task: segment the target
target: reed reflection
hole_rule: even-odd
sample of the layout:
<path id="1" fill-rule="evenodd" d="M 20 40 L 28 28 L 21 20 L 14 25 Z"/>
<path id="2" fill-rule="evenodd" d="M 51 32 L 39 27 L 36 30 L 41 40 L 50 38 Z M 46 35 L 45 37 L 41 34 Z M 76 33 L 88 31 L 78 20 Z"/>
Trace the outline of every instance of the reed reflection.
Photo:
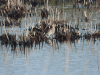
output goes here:
<path id="1" fill-rule="evenodd" d="M 8 53 L 9 51 L 10 45 L 7 45 L 6 48 L 3 49 L 3 46 L 1 45 L 3 52 L 2 50 L 2 55 L 4 55 L 4 61 L 3 62 L 5 66 L 6 64 L 6 67 L 8 75 L 11 75 L 10 70 L 9 63 L 10 65 L 9 61 L 9 57 Z"/>
<path id="2" fill-rule="evenodd" d="M 68 75 L 69 63 L 69 51 L 70 49 L 68 48 L 71 48 L 71 43 L 69 39 L 68 38 L 65 42 L 64 40 L 65 46 L 65 75 Z"/>
<path id="3" fill-rule="evenodd" d="M 69 38 L 65 39 L 67 40 L 61 41 L 60 41 L 56 39 L 48 39 L 44 41 L 40 42 L 35 42 L 34 40 L 34 43 L 28 44 L 23 44 L 21 45 L 17 43 L 14 44 L 10 42 L 5 42 L 7 41 L 3 42 L 5 41 L 1 41 L 2 53 L 3 51 L 3 47 L 6 47 L 6 49 L 9 45 L 11 48 L 11 52 L 12 50 L 15 54 L 17 50 L 20 50 L 22 54 L 22 50 L 24 54 L 26 54 L 25 51 L 26 53 L 26 48 L 30 49 L 29 50 L 29 53 L 32 48 L 38 49 L 37 48 L 41 50 L 44 46 L 44 42 L 45 43 L 53 48 L 53 52 L 54 51 L 58 49 L 62 47 L 59 47 L 63 44 L 61 43 L 65 43 L 65 46 L 66 44 L 71 50 L 72 44 L 74 44 L 75 50 L 77 53 L 76 44 L 79 43 L 79 45 L 81 40 L 82 42 L 82 38 L 80 41 L 80 39 L 74 40 L 74 41 Z M 98 41 L 98 37 L 96 40 L 92 39 L 85 39 L 84 37 L 83 42 L 83 48 L 84 46 L 84 41 L 88 41 L 87 42 L 90 47 L 90 43 L 92 47 L 93 45 L 94 44 L 99 45 L 95 43 L 98 43 L 99 39 Z M 91 48 L 92 52 L 93 54 L 93 48 Z M 69 45 L 70 46 L 68 46 L 68 45 Z"/>
<path id="4" fill-rule="evenodd" d="M 99 40 L 97 39 L 96 38 L 97 42 L 96 40 L 95 43 L 93 39 L 84 39 L 86 38 L 82 39 L 78 39 L 73 41 L 74 40 L 70 40 L 70 38 L 65 39 L 67 40 L 61 41 L 60 41 L 56 39 L 48 39 L 44 41 L 36 43 L 35 40 L 33 44 L 29 45 L 24 44 L 22 45 L 16 44 L 16 45 L 8 43 L 5 43 L 1 44 L 3 54 L 5 54 L 5 61 L 7 64 L 9 69 L 9 64 L 8 66 L 9 60 L 8 62 L 9 58 L 7 57 L 9 57 L 8 53 L 10 50 L 13 54 L 13 60 L 17 60 L 15 59 L 18 58 L 18 57 L 21 53 L 21 56 L 26 58 L 26 67 L 27 69 L 30 64 L 30 54 L 33 50 L 33 48 L 35 52 L 37 49 L 42 50 L 45 46 L 46 44 L 50 46 L 50 48 L 51 46 L 53 50 L 48 50 L 48 51 L 47 55 L 49 56 L 45 56 L 45 60 L 49 60 L 47 61 L 45 61 L 44 64 L 41 74 L 47 74 L 48 67 L 50 64 L 49 65 L 50 60 L 51 52 L 53 52 L 54 59 L 55 57 L 55 50 L 63 49 L 64 46 L 62 45 L 65 44 L 65 49 L 64 47 L 65 53 L 65 74 L 68 75 L 69 69 L 69 59 L 70 61 L 69 54 L 73 51 L 69 51 L 73 49 L 72 48 L 73 46 L 77 55 L 79 54 L 77 54 L 78 50 L 77 50 L 79 46 L 76 46 L 79 44 L 81 48 L 82 46 L 84 52 L 84 47 L 85 47 L 84 43 L 85 43 L 89 44 L 88 41 L 89 43 L 90 41 L 90 45 L 87 46 L 91 46 L 91 52 L 92 56 L 94 52 L 93 49 L 93 44 L 95 44 L 96 53 L 97 57 L 98 71 L 99 69 L 99 64 L 98 55 L 97 44 Z M 87 65 L 88 61 L 86 59 L 86 64 L 84 72 L 84 74 L 88 73 L 85 71 L 87 71 L 86 67 L 87 69 Z M 9 49 L 4 51 L 5 47 L 7 49 Z M 80 44 L 79 42 L 80 40 Z M 81 43 L 82 45 L 80 45 Z M 83 41 L 83 44 L 82 43 Z M 61 46 L 63 47 L 60 47 Z"/>

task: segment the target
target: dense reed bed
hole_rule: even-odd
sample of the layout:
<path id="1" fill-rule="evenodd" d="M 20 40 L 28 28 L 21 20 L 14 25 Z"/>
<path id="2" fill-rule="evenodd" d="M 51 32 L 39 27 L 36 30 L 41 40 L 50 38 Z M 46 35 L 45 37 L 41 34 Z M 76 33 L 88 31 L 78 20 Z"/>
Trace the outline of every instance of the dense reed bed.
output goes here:
<path id="1" fill-rule="evenodd" d="M 66 20 L 66 15 L 67 15 L 64 9 L 65 3 L 64 5 L 64 0 L 63 1 L 63 8 L 59 11 L 57 10 L 57 6 L 55 11 L 51 6 L 48 5 L 48 0 L 42 2 L 36 1 L 35 0 L 30 2 L 32 6 L 30 7 L 34 7 L 33 11 L 32 8 L 31 8 L 27 10 L 25 8 L 24 2 L 19 0 L 16 2 L 15 0 L 12 2 L 9 0 L 8 1 L 4 6 L 0 8 L 1 10 L 1 16 L 5 17 L 3 21 L 0 22 L 1 30 L 1 32 L 3 28 L 5 33 L 0 35 L 0 40 L 5 43 L 9 43 L 23 45 L 29 45 L 35 43 L 41 42 L 48 39 L 55 39 L 59 41 L 64 41 L 69 39 L 71 41 L 75 41 L 77 39 L 84 38 L 86 39 L 95 38 L 93 39 L 98 38 L 100 37 L 100 32 L 98 28 L 100 27 L 100 24 L 95 24 L 95 29 L 96 30 L 92 31 L 92 20 L 88 19 L 87 12 L 88 10 L 89 12 L 91 8 L 92 9 L 90 6 L 87 8 L 88 5 L 85 4 L 85 2 L 75 2 L 78 4 L 74 4 L 73 2 L 73 10 L 76 10 L 76 8 L 83 11 L 85 12 L 82 12 L 82 17 L 83 15 L 84 19 L 80 19 L 85 21 L 85 23 L 88 23 L 90 20 L 91 27 L 91 31 L 90 33 L 90 28 L 87 28 L 87 24 L 85 28 L 89 30 L 83 34 L 83 33 L 79 31 L 79 18 L 75 19 L 74 25 L 71 25 L 71 20 Z M 37 11 L 37 7 L 36 6 L 40 3 L 42 3 L 44 5 L 41 9 L 39 15 L 40 13 L 40 18 L 38 22 L 33 25 L 29 26 L 27 25 L 26 27 L 26 20 L 25 22 L 25 26 L 24 31 L 20 34 L 22 35 L 17 35 L 15 31 L 15 34 L 10 34 L 6 29 L 7 26 L 12 28 L 12 33 L 13 31 L 13 25 L 17 25 L 20 26 L 20 22 L 22 21 L 19 21 L 23 14 L 25 19 L 28 15 L 29 16 L 31 21 L 31 17 L 35 17 L 35 21 L 36 21 L 38 13 Z M 99 9 L 99 3 L 97 3 L 96 6 L 97 6 L 96 9 L 100 10 Z M 80 3 L 81 3 L 83 8 L 80 9 L 79 4 Z M 73 13 L 72 16 L 71 14 L 72 18 L 73 18 Z M 95 8 L 95 4 L 94 7 Z M 15 22 L 16 20 L 16 24 Z M 77 21 L 77 25 L 76 23 Z M 84 30 L 83 28 L 82 30 Z M 19 38 L 16 38 L 17 37 Z"/>

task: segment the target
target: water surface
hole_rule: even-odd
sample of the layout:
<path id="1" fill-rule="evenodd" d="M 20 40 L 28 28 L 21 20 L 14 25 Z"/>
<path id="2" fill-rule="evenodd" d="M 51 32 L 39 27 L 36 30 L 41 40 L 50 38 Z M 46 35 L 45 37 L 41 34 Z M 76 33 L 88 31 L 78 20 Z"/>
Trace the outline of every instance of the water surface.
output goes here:
<path id="1" fill-rule="evenodd" d="M 15 46 L 13 47 L 9 44 L 2 44 L 0 40 L 0 75 L 39 75 L 99 75 L 100 73 L 100 68 L 99 70 L 100 64 L 100 49 L 99 51 L 100 45 L 100 38 L 96 39 L 95 40 L 91 38 L 90 40 L 82 38 L 83 39 L 78 39 L 74 41 L 73 42 L 69 40 L 61 42 L 59 42 L 55 39 L 52 40 L 48 40 L 41 42 L 37 44 L 35 43 L 31 46 Z M 87 23 L 84 20 L 84 14 L 82 18 L 82 12 L 84 13 L 84 8 L 83 10 L 82 8 L 80 12 L 79 9 L 74 10 L 73 8 L 72 10 L 72 5 L 65 5 L 64 10 L 65 8 L 64 12 L 66 13 L 66 20 L 70 25 L 74 27 L 75 23 L 76 25 L 78 24 L 77 20 L 79 17 L 79 32 L 83 34 L 89 30 L 82 30 L 82 28 L 90 28 L 90 31 L 88 32 L 91 32 L 91 25 L 90 21 L 92 21 L 93 24 L 92 29 L 94 32 L 95 28 L 95 24 L 99 24 L 100 17 L 100 13 L 99 11 L 95 12 L 95 10 L 87 11 L 87 13 L 89 20 Z M 29 16 L 25 18 L 22 18 L 21 23 L 21 27 L 15 26 L 13 27 L 14 31 L 16 31 L 18 35 L 21 35 L 20 31 L 21 32 L 23 32 L 27 27 L 32 26 L 37 23 L 40 19 L 39 13 L 40 7 L 36 9 L 38 10 L 37 21 L 35 16 L 30 18 Z M 53 10 L 55 10 L 57 8 L 55 7 L 59 8 L 56 10 L 61 11 L 59 10 L 63 8 L 59 5 L 59 6 L 53 6 Z M 12 28 L 8 27 L 5 28 L 12 34 Z M 2 34 L 5 33 L 3 28 L 1 33 L 1 30 L 0 31 L 1 35 Z M 62 15 L 60 15 L 60 16 L 63 20 Z M 27 22 L 27 24 L 25 27 L 25 23 Z M 53 15 L 48 15 L 51 16 Z M 72 15 L 73 13 L 73 17 Z M 15 35 L 15 32 L 14 33 Z"/>

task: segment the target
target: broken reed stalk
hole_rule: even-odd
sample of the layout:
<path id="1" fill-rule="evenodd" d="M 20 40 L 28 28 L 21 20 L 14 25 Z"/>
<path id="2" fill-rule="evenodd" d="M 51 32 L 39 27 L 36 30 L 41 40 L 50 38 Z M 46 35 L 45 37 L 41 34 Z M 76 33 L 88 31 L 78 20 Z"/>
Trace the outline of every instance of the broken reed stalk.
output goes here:
<path id="1" fill-rule="evenodd" d="M 85 13 L 87 13 L 85 9 L 84 12 L 84 14 L 87 19 L 87 14 Z"/>
<path id="2" fill-rule="evenodd" d="M 39 18 L 38 24 L 40 27 L 40 20 Z"/>
<path id="3" fill-rule="evenodd" d="M 58 12 L 58 22 L 59 20 L 59 16 L 60 12 Z"/>
<path id="4" fill-rule="evenodd" d="M 48 0 L 47 1 L 47 11 L 49 11 L 48 4 Z"/>
<path id="5" fill-rule="evenodd" d="M 82 24 L 81 22 L 81 27 L 83 30 Z"/>
<path id="6" fill-rule="evenodd" d="M 90 30 L 88 26 L 88 34 Z"/>
<path id="7" fill-rule="evenodd" d="M 14 36 L 14 32 L 13 27 L 12 25 L 12 30 Z"/>
<path id="8" fill-rule="evenodd" d="M 1 23 L 1 34 L 2 32 L 2 21 Z"/>
<path id="9" fill-rule="evenodd" d="M 31 19 L 31 8 L 30 11 L 30 25 L 32 20 Z"/>
<path id="10" fill-rule="evenodd" d="M 64 17 L 64 0 L 63 1 L 63 19 Z"/>
<path id="11" fill-rule="evenodd" d="M 96 18 L 95 22 L 96 20 L 95 25 L 95 30 L 98 31 L 97 26 L 96 28 L 97 24 L 97 11 L 96 14 Z"/>
<path id="12" fill-rule="evenodd" d="M 69 22 L 69 33 L 70 31 L 71 19 Z"/>
<path id="13" fill-rule="evenodd" d="M 25 15 L 25 26 L 23 27 L 26 27 L 27 22 L 26 17 Z"/>
<path id="14" fill-rule="evenodd" d="M 65 29 L 65 24 L 66 18 L 66 14 L 65 12 L 64 23 L 64 27 Z"/>
<path id="15" fill-rule="evenodd" d="M 91 23 L 91 35 L 92 33 L 92 21 L 90 21 Z"/>
<path id="16" fill-rule="evenodd" d="M 96 11 L 97 9 L 97 4 L 98 6 L 97 0 L 96 1 Z"/>
<path id="17" fill-rule="evenodd" d="M 15 41 L 17 39 L 18 33 L 17 35 L 17 30 L 15 30 L 15 36 L 16 34 Z M 13 34 L 13 36 L 14 36 L 14 35 Z"/>
<path id="18" fill-rule="evenodd" d="M 77 19 L 75 19 L 74 29 L 75 28 L 76 28 Z"/>
<path id="19" fill-rule="evenodd" d="M 57 7 L 56 9 L 56 21 L 57 19 Z"/>
<path id="20" fill-rule="evenodd" d="M 85 5 L 85 0 L 84 1 L 84 7 Z"/>
<path id="21" fill-rule="evenodd" d="M 8 10 L 9 8 L 10 3 L 9 0 L 8 1 Z"/>
<path id="22" fill-rule="evenodd" d="M 37 19 L 36 16 L 37 18 L 37 13 L 36 8 L 35 6 L 35 23 Z"/>
<path id="23" fill-rule="evenodd" d="M 4 27 L 3 25 L 5 33 L 8 40 L 9 42 L 9 38 L 6 31 L 5 26 L 5 18 L 3 22 L 4 22 Z"/>
<path id="24" fill-rule="evenodd" d="M 7 20 L 10 24 L 10 21 L 7 15 Z"/>
<path id="25" fill-rule="evenodd" d="M 82 11 L 82 18 L 83 16 L 83 9 Z"/>
<path id="26" fill-rule="evenodd" d="M 66 20 L 66 12 L 65 14 L 65 22 Z"/>
<path id="27" fill-rule="evenodd" d="M 82 33 L 83 35 L 83 27 L 81 22 Z"/>
<path id="28" fill-rule="evenodd" d="M 3 11 L 1 9 L 2 17 L 3 15 Z"/>
<path id="29" fill-rule="evenodd" d="M 95 22 L 95 31 L 98 31 L 96 30 L 96 22 Z M 96 21 L 96 20 L 95 20 Z"/>
<path id="30" fill-rule="evenodd" d="M 54 19 L 54 11 L 53 13 L 53 21 Z"/>
<path id="31" fill-rule="evenodd" d="M 27 25 L 26 33 L 26 37 L 28 37 L 28 27 Z"/>
<path id="32" fill-rule="evenodd" d="M 45 0 L 44 0 L 44 4 L 45 4 Z"/>
<path id="33" fill-rule="evenodd" d="M 50 12 L 52 10 L 51 14 L 53 14 L 51 17 L 54 22 L 54 13 L 53 9 L 49 6 L 50 10 L 51 8 Z"/>
<path id="34" fill-rule="evenodd" d="M 31 14 L 32 12 L 30 8 L 29 15 L 30 13 L 30 17 L 31 19 Z"/>
<path id="35" fill-rule="evenodd" d="M 77 18 L 78 23 L 77 26 L 78 28 L 79 24 L 79 18 Z"/>

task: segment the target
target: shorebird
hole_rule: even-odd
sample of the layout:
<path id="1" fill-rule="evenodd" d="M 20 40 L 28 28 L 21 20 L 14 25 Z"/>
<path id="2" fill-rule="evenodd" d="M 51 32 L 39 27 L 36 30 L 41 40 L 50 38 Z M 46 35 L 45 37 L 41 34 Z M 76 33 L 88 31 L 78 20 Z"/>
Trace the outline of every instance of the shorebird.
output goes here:
<path id="1" fill-rule="evenodd" d="M 87 10 L 84 10 L 85 20 L 85 22 L 88 22 L 86 11 Z"/>
<path id="2" fill-rule="evenodd" d="M 54 32 L 55 34 L 55 28 L 56 24 L 54 24 L 50 27 L 49 25 L 49 28 L 46 34 L 49 36 L 49 39 L 51 35 L 53 37 Z"/>

